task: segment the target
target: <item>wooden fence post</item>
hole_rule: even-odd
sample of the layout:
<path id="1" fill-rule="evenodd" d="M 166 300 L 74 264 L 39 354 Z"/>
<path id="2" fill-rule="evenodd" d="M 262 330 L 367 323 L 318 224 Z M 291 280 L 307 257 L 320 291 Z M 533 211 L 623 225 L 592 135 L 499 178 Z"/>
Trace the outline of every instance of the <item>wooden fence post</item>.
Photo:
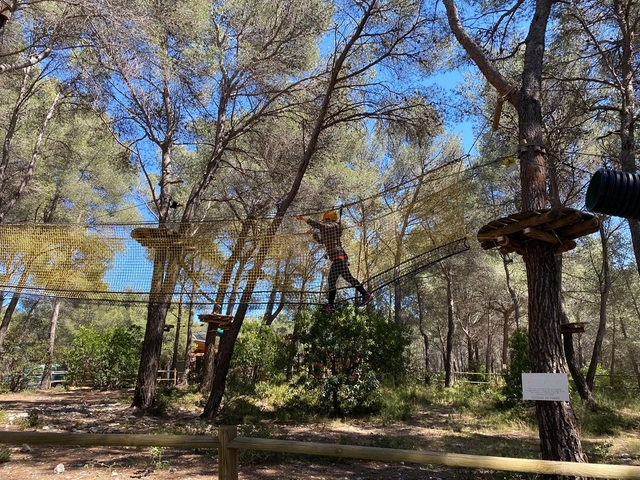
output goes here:
<path id="1" fill-rule="evenodd" d="M 218 430 L 218 434 L 220 445 L 218 453 L 219 462 L 218 467 L 219 480 L 238 480 L 238 460 L 237 449 L 232 448 L 228 448 L 229 443 L 237 436 L 237 426 L 221 426 Z"/>

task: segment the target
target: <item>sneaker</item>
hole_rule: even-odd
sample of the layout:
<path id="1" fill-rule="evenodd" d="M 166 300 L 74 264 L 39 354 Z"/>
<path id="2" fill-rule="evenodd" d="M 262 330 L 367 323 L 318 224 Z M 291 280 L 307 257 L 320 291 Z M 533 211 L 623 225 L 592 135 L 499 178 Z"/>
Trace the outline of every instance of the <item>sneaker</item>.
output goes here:
<path id="1" fill-rule="evenodd" d="M 360 303 L 360 307 L 363 307 L 370 303 L 373 299 L 374 298 L 372 294 L 371 293 L 367 293 L 369 294 L 365 295 Z"/>
<path id="2" fill-rule="evenodd" d="M 332 304 L 328 304 L 323 307 L 322 311 L 326 313 L 334 312 L 335 310 L 335 306 Z"/>

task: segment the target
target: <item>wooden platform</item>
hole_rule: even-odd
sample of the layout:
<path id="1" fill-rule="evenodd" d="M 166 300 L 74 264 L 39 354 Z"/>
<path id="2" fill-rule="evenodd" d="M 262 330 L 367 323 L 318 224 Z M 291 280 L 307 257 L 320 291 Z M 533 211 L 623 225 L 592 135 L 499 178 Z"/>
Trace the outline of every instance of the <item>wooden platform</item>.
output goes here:
<path id="1" fill-rule="evenodd" d="M 217 313 L 212 313 L 210 314 L 201 314 L 198 316 L 200 321 L 204 323 L 215 324 L 213 325 L 224 330 L 230 328 L 233 319 L 233 315 L 225 315 Z"/>
<path id="2" fill-rule="evenodd" d="M 576 247 L 575 239 L 598 231 L 599 227 L 598 219 L 592 214 L 570 208 L 558 208 L 535 211 L 516 213 L 507 217 L 495 220 L 484 226 L 478 231 L 477 238 L 483 249 L 488 250 L 497 247 L 501 253 L 523 253 L 523 245 L 528 241 L 536 239 L 553 244 L 555 253 L 566 252 Z"/>
<path id="3" fill-rule="evenodd" d="M 143 246 L 149 248 L 187 248 L 187 243 L 184 237 L 174 230 L 163 228 L 134 228 L 131 233 L 131 237 Z"/>
<path id="4" fill-rule="evenodd" d="M 574 323 L 570 323 L 561 325 L 561 333 L 565 334 L 582 333 L 585 331 L 585 322 L 578 322 Z"/>

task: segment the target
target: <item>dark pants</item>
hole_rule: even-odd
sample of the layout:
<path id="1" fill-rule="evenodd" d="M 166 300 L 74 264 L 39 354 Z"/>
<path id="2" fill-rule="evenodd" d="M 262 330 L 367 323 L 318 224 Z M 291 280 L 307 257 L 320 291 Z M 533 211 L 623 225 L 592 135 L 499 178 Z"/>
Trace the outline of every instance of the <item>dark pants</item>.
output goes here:
<path id="1" fill-rule="evenodd" d="M 359 281 L 351 274 L 347 260 L 338 258 L 332 261 L 328 277 L 328 303 L 333 304 L 335 300 L 337 289 L 336 287 L 338 278 L 341 276 L 352 286 L 358 290 L 363 297 L 367 295 L 366 291 Z"/>

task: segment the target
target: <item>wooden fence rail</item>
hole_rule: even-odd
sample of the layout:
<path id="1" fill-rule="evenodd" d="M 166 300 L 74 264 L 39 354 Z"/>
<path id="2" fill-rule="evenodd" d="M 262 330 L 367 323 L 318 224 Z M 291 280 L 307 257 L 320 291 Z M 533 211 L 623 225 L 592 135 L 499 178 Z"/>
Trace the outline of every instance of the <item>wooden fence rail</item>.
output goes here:
<path id="1" fill-rule="evenodd" d="M 404 462 L 420 464 L 433 464 L 462 468 L 529 473 L 616 479 L 640 479 L 640 467 L 619 465 L 579 463 L 434 452 L 390 449 L 384 448 L 269 439 L 246 437 L 237 437 L 237 428 L 233 426 L 224 426 L 219 428 L 217 438 L 212 436 L 174 435 L 100 434 L 43 433 L 39 432 L 0 432 L 0 444 L 44 444 L 49 445 L 167 447 L 180 448 L 215 448 L 219 450 L 218 461 L 218 474 L 220 480 L 238 480 L 238 458 L 237 453 L 238 449 L 370 460 L 388 462 Z"/>

